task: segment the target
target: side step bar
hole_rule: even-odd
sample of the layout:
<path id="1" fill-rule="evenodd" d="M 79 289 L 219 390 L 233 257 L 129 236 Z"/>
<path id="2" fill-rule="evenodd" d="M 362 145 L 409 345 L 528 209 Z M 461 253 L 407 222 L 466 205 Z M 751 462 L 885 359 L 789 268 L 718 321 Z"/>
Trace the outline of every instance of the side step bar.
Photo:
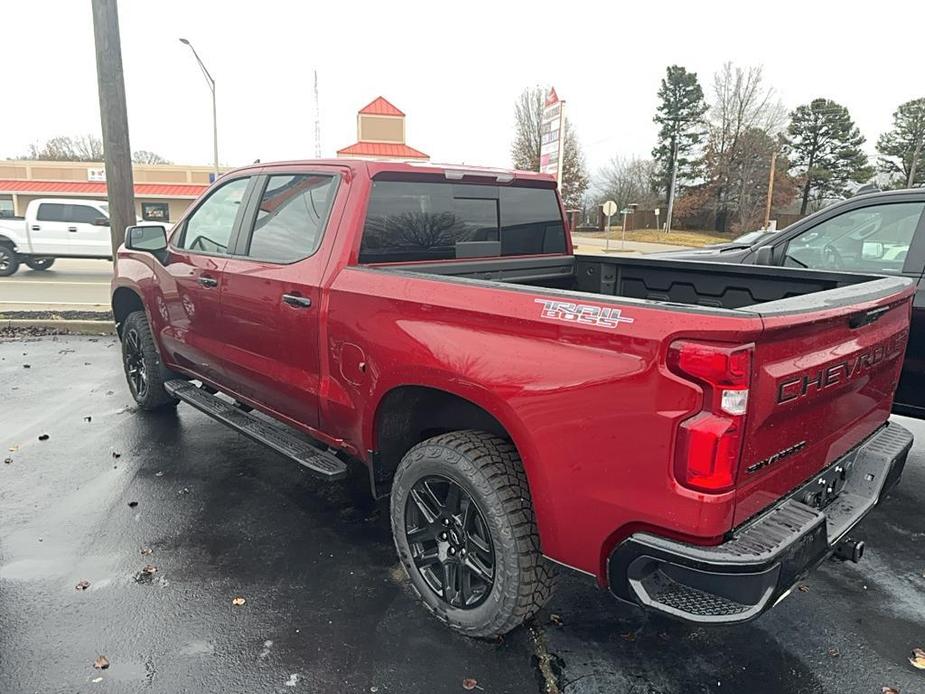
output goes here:
<path id="1" fill-rule="evenodd" d="M 293 460 L 326 480 L 337 480 L 346 476 L 348 466 L 334 454 L 308 442 L 295 433 L 283 428 L 286 425 L 274 425 L 221 399 L 199 387 L 185 380 L 176 379 L 165 382 L 164 386 L 168 393 L 257 442 L 266 445 L 284 456 Z"/>

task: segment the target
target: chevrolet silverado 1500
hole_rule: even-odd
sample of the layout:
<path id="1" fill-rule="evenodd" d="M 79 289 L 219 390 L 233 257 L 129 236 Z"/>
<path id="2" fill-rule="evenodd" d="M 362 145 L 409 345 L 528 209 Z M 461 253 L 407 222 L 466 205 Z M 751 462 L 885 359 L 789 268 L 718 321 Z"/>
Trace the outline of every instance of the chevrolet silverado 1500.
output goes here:
<path id="1" fill-rule="evenodd" d="M 111 295 L 129 388 L 142 411 L 188 403 L 327 479 L 339 479 L 355 464 L 367 467 L 373 495 L 389 498 L 397 552 L 424 606 L 453 628 L 473 636 L 501 635 L 531 616 L 550 597 L 556 563 L 590 575 L 619 598 L 674 617 L 706 624 L 750 620 L 780 600 L 802 576 L 829 556 L 858 559 L 863 545 L 848 534 L 900 477 L 912 436 L 888 418 L 905 348 L 914 284 L 905 278 L 624 257 L 574 255 L 554 181 L 540 174 L 402 163 L 330 160 L 256 165 L 223 175 L 192 207 L 169 234 L 155 226 L 128 228 Z"/>

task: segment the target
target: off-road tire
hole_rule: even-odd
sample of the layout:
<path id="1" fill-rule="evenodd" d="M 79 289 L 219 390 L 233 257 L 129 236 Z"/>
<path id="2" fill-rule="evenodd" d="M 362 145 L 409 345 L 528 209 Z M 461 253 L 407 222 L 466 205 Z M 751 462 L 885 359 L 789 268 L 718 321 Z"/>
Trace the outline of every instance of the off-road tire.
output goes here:
<path id="1" fill-rule="evenodd" d="M 487 432 L 467 430 L 448 433 L 431 438 L 413 447 L 403 458 L 394 477 L 391 495 L 391 517 L 393 536 L 400 559 L 416 594 L 431 613 L 454 630 L 472 637 L 498 637 L 510 631 L 535 614 L 549 599 L 554 589 L 555 574 L 553 565 L 542 556 L 531 496 L 520 457 L 511 442 Z M 459 485 L 475 502 L 489 529 L 495 555 L 494 580 L 486 599 L 476 607 L 461 609 L 451 605 L 430 588 L 413 562 L 412 551 L 406 536 L 406 504 L 414 484 L 428 476 L 444 476 Z"/>
<path id="2" fill-rule="evenodd" d="M 49 269 L 55 264 L 55 258 L 51 257 L 43 257 L 41 258 L 28 258 L 24 260 L 25 264 L 31 269 L 35 271 L 44 271 Z"/>
<path id="3" fill-rule="evenodd" d="M 123 363 L 130 392 L 140 409 L 150 411 L 176 406 L 179 401 L 168 393 L 164 387 L 164 382 L 176 376 L 163 365 L 144 311 L 136 311 L 129 314 L 123 323 L 121 331 Z M 130 362 L 135 358 L 134 349 L 137 335 L 137 344 L 140 348 L 140 361 L 144 367 L 146 387 L 139 390 L 130 374 Z"/>
<path id="4" fill-rule="evenodd" d="M 12 246 L 7 243 L 0 243 L 0 277 L 10 276 L 16 273 L 19 268 L 20 262 L 20 258 Z"/>

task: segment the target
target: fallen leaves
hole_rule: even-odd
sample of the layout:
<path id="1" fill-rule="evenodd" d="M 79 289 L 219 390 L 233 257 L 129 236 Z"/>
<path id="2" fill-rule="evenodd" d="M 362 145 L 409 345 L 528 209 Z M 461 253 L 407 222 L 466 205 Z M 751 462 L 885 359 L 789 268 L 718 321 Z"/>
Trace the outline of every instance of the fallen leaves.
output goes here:
<path id="1" fill-rule="evenodd" d="M 479 686 L 477 680 L 473 678 L 465 678 L 462 682 L 462 686 L 464 690 L 472 690 L 476 689 L 483 690 L 482 686 Z"/>
<path id="2" fill-rule="evenodd" d="M 11 464 L 13 463 L 13 459 L 10 457 L 8 457 L 4 459 L 4 463 L 7 464 Z"/>
<path id="3" fill-rule="evenodd" d="M 808 592 L 810 589 L 808 585 L 806 584 L 800 584 L 797 589 L 801 592 Z"/>
<path id="4" fill-rule="evenodd" d="M 836 648 L 832 647 L 834 648 L 829 648 L 827 652 L 830 657 L 839 657 L 840 655 L 840 651 Z"/>
<path id="5" fill-rule="evenodd" d="M 156 574 L 158 570 L 156 566 L 152 564 L 148 564 L 143 567 L 142 572 L 143 574 L 150 575 Z"/>
<path id="6" fill-rule="evenodd" d="M 50 438 L 49 434 L 45 433 L 44 433 L 40 435 L 39 434 L 38 440 L 41 441 L 45 441 L 49 439 Z"/>
<path id="7" fill-rule="evenodd" d="M 246 598 L 245 598 L 241 596 L 235 596 L 231 601 L 234 606 L 243 606 L 246 602 Z"/>
<path id="8" fill-rule="evenodd" d="M 103 655 L 99 655 L 94 662 L 94 668 L 102 670 L 110 667 L 110 663 L 107 657 Z"/>
<path id="9" fill-rule="evenodd" d="M 147 556 L 152 554 L 154 549 L 146 547 L 142 547 L 140 550 L 141 555 L 143 556 Z"/>
<path id="10" fill-rule="evenodd" d="M 881 694 L 900 694 L 899 690 L 892 687 L 884 686 L 881 690 Z"/>
<path id="11" fill-rule="evenodd" d="M 909 658 L 909 662 L 918 669 L 925 669 L 925 650 L 918 648 L 913 648 L 913 657 Z"/>
<path id="12" fill-rule="evenodd" d="M 128 506 L 131 508 L 135 508 L 139 505 L 137 501 L 130 501 L 129 503 L 128 501 Z"/>
<path id="13" fill-rule="evenodd" d="M 91 422 L 92 420 L 92 416 L 85 416 L 84 419 L 85 422 Z"/>
<path id="14" fill-rule="evenodd" d="M 86 580 L 80 580 L 76 585 L 74 589 L 80 591 L 84 591 L 88 589 L 90 585 L 90 582 Z"/>

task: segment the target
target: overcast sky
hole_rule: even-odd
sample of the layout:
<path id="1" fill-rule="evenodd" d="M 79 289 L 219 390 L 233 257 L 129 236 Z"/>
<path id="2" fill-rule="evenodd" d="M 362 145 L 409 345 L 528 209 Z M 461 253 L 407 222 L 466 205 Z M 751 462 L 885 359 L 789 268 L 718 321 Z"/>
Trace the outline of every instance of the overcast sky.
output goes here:
<path id="1" fill-rule="evenodd" d="M 788 110 L 815 97 L 829 97 L 847 106 L 871 147 L 899 103 L 925 95 L 921 42 L 925 2 L 822 2 L 814 0 L 768 2 L 523 2 L 366 2 L 170 0 L 120 0 L 120 19 L 132 149 L 150 149 L 180 164 L 209 164 L 212 156 L 210 93 L 181 35 L 191 40 L 217 82 L 220 161 L 226 165 L 314 156 L 312 70 L 319 69 L 322 153 L 327 156 L 356 140 L 355 111 L 380 94 L 407 113 L 407 141 L 440 162 L 509 166 L 513 102 L 524 87 L 538 83 L 554 85 L 567 107 L 592 172 L 614 155 L 647 156 L 653 145 L 656 90 L 667 65 L 677 63 L 697 73 L 709 98 L 713 73 L 727 60 L 741 66 L 760 65 Z M 0 48 L 6 78 L 0 127 L 0 157 L 12 157 L 26 152 L 29 144 L 60 134 L 100 132 L 90 0 L 3 0 L 4 28 Z"/>

